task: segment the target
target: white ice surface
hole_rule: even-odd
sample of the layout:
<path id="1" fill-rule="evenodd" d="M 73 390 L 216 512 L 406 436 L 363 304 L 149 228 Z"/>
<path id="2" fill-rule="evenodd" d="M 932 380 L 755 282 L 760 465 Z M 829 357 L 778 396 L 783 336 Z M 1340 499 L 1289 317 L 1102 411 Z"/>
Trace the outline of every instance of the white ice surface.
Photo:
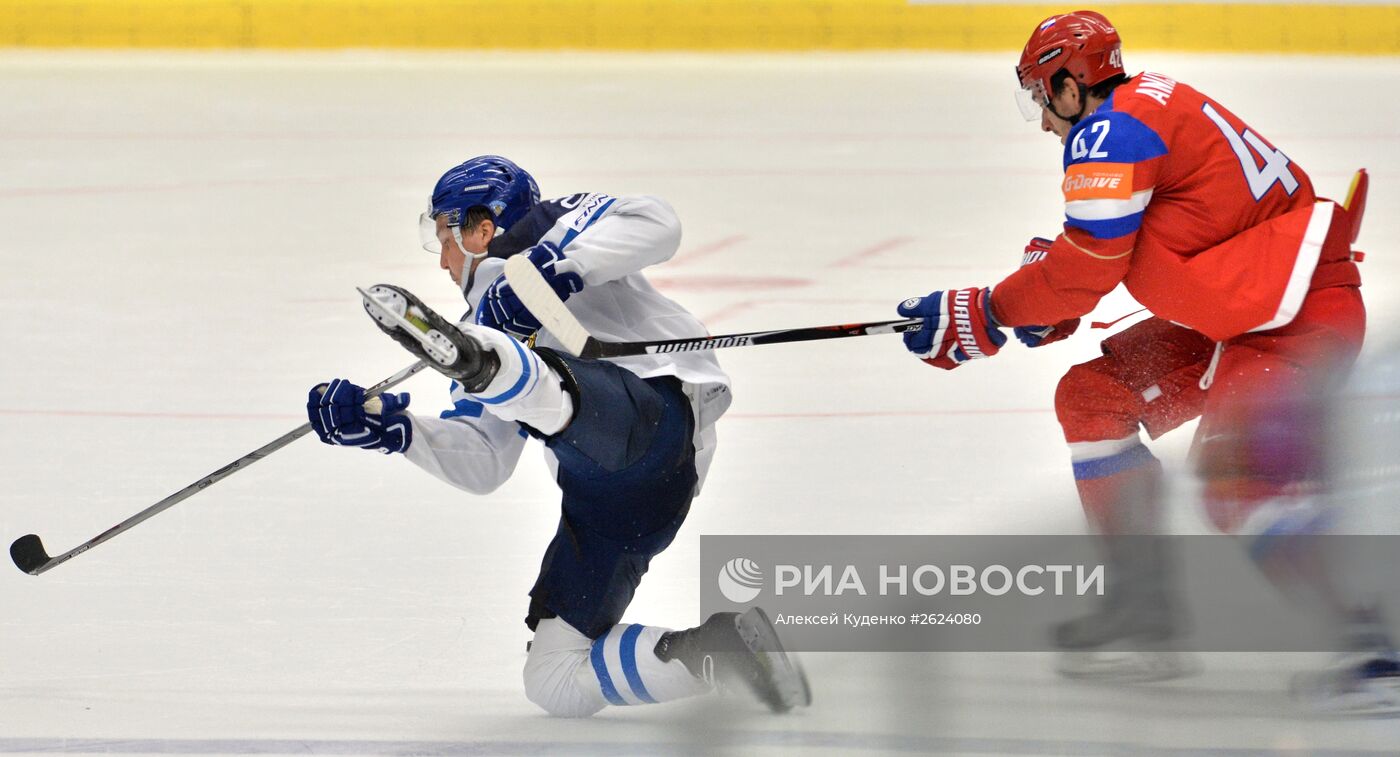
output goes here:
<path id="1" fill-rule="evenodd" d="M 177 55 L 6 53 L 0 56 L 0 367 L 0 542 L 35 531 L 60 553 L 300 423 L 306 388 L 337 375 L 372 384 L 408 361 L 361 313 L 354 285 L 402 284 L 448 312 L 459 307 L 450 281 L 417 246 L 415 222 L 434 179 L 448 166 L 477 153 L 505 153 L 533 171 L 547 196 L 586 190 L 666 196 L 686 224 L 681 254 L 652 277 L 718 332 L 891 318 L 895 302 L 937 288 L 994 283 L 1018 262 L 1027 237 L 1057 232 L 1060 147 L 1015 111 L 1010 56 L 911 56 Z M 1400 722 L 1301 718 L 1283 696 L 1289 673 L 1317 662 L 1316 656 L 1214 655 L 1204 676 L 1169 685 L 1111 690 L 1056 680 L 1047 655 L 808 655 L 817 700 L 810 710 L 782 719 L 716 702 L 611 710 L 585 722 L 548 720 L 522 696 L 526 594 L 557 518 L 556 493 L 537 452 L 528 452 L 515 479 L 491 497 L 469 497 L 425 476 L 406 462 L 302 441 L 106 544 L 38 578 L 0 568 L 0 752 L 243 753 L 563 753 L 940 751 L 1015 754 L 1286 750 L 1391 753 L 1400 742 Z M 722 356 L 736 389 L 708 486 L 675 544 L 654 562 L 627 619 L 672 627 L 696 623 L 700 533 L 1075 533 L 1081 521 L 1050 399 L 1064 367 L 1096 354 L 1096 330 L 1062 344 L 1035 353 L 1017 348 L 949 374 L 920 366 L 890 336 L 732 351 Z M 1395 334 L 1400 209 L 1400 60 L 1139 55 L 1130 64 L 1173 74 L 1219 98 L 1309 171 L 1321 193 L 1342 197 L 1353 168 L 1370 167 L 1374 182 L 1362 248 L 1375 345 Z M 446 380 L 426 374 L 407 383 L 419 412 L 447 405 Z M 1188 434 L 1177 431 L 1155 447 L 1176 468 Z M 1106 321 L 1130 310 L 1113 296 L 1094 315 Z M 1182 529 L 1203 527 L 1188 506 L 1176 514 Z"/>

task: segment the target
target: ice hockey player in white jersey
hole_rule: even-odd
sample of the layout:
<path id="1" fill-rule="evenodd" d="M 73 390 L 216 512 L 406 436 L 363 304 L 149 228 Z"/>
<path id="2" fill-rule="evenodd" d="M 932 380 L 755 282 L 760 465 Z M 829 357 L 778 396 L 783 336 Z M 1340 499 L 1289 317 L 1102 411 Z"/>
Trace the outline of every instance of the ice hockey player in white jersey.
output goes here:
<path id="1" fill-rule="evenodd" d="M 561 518 L 533 588 L 526 623 L 535 633 L 524 669 L 525 695 L 553 716 L 586 717 L 607 706 L 664 702 L 711 691 L 716 682 L 749 689 L 775 712 L 810 703 L 810 692 L 800 667 L 785 652 L 762 610 L 715 614 L 699 627 L 682 631 L 620 622 L 651 559 L 671 544 L 706 476 L 716 443 L 714 424 L 729 405 L 728 379 L 711 352 L 695 352 L 600 361 L 577 359 L 564 352 L 515 295 L 502 273 L 506 257 L 525 255 L 591 334 L 608 340 L 648 340 L 705 335 L 698 319 L 651 287 L 640 271 L 672 257 L 680 241 L 679 220 L 662 199 L 587 193 L 541 202 L 535 180 L 517 165 L 499 156 L 480 156 L 453 168 L 439 179 L 421 223 L 425 245 L 460 288 L 470 309 L 460 324 L 449 323 L 404 289 L 381 284 L 365 303 L 385 332 L 451 379 L 452 408 L 433 418 L 410 413 L 408 394 L 383 394 L 380 413 L 365 409 L 363 389 L 341 378 L 311 389 L 307 415 L 322 442 L 400 454 L 432 475 L 473 494 L 487 495 L 510 477 L 530 436 L 541 441 L 562 493 Z"/>

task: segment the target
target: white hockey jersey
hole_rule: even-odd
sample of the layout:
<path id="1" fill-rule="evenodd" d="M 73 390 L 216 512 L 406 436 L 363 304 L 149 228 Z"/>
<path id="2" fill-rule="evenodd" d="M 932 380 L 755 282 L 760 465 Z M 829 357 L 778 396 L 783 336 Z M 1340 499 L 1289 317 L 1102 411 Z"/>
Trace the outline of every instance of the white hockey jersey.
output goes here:
<path id="1" fill-rule="evenodd" d="M 640 271 L 671 258 L 678 248 L 681 232 L 678 218 L 668 203 L 656 197 L 616 197 L 590 192 L 542 202 L 508 232 L 491 241 L 490 254 L 464 282 L 470 320 L 486 288 L 502 274 L 505 259 L 542 241 L 553 242 L 578 266 L 586 287 L 567 301 L 567 306 L 590 334 L 604 341 L 643 341 L 703 336 L 708 333 L 701 322 L 679 305 L 655 290 Z M 452 381 L 451 396 L 454 406 L 439 418 L 412 417 L 415 437 L 405 456 L 420 467 L 452 485 L 479 494 L 489 493 L 511 476 L 528 437 L 519 424 L 494 418 Z M 682 381 L 696 421 L 695 441 L 698 494 L 715 450 L 714 424 L 730 404 L 729 380 L 711 351 L 614 358 L 610 360 L 644 378 L 673 375 Z M 536 346 L 559 348 L 559 343 L 543 329 L 537 337 Z M 558 467 L 553 455 L 545 450 L 552 471 Z"/>

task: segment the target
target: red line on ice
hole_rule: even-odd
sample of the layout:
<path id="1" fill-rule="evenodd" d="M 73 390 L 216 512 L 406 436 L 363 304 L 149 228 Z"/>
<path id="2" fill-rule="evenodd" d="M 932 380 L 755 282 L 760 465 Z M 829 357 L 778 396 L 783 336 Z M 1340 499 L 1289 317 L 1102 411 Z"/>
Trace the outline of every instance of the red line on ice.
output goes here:
<path id="1" fill-rule="evenodd" d="M 841 412 L 782 412 L 772 413 L 728 412 L 721 419 L 752 420 L 795 419 L 805 418 L 812 419 L 846 418 L 907 417 L 989 415 L 1040 414 L 1055 412 L 1052 407 L 1040 408 L 968 409 L 932 410 L 847 411 Z"/>
<path id="2" fill-rule="evenodd" d="M 208 413 L 152 411 L 95 411 L 52 409 L 30 409 L 0 408 L 0 416 L 29 416 L 52 417 L 157 419 L 198 420 L 274 420 L 285 421 L 295 417 L 287 414 L 263 413 Z"/>
<path id="3" fill-rule="evenodd" d="M 731 235 L 731 236 L 691 249 L 679 255 L 671 261 L 671 265 L 685 265 L 724 250 L 746 240 L 748 236 L 742 235 Z"/>
<path id="4" fill-rule="evenodd" d="M 253 413 L 211 413 L 144 411 L 91 411 L 77 410 L 0 408 L 0 416 L 19 416 L 128 419 L 261 421 L 270 420 L 292 423 L 304 418 L 289 414 Z M 722 417 L 738 420 L 807 419 L 988 415 L 1046 413 L 1053 412 L 1052 408 L 1039 408 L 862 411 L 858 410 L 835 412 L 731 412 Z"/>
<path id="5" fill-rule="evenodd" d="M 895 248 L 908 244 L 914 240 L 910 237 L 902 236 L 884 240 L 832 263 L 827 267 L 846 267 L 855 266 Z"/>

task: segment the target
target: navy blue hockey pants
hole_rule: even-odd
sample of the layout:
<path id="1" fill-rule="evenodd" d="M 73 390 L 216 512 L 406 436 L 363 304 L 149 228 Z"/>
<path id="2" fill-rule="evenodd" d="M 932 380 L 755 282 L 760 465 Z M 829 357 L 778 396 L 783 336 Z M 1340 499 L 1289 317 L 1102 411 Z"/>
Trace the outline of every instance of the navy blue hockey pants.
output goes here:
<path id="1" fill-rule="evenodd" d="M 546 551 L 539 576 L 532 590 L 527 623 L 533 631 L 539 620 L 557 616 L 592 639 L 619 622 L 653 556 L 669 545 L 687 515 L 697 480 L 693 442 L 694 420 L 680 381 L 672 376 L 644 379 L 609 362 L 578 359 L 541 348 L 540 355 L 562 374 L 574 400 L 575 416 L 565 429 L 544 439 L 558 460 L 558 483 L 562 490 L 562 511 L 557 533 Z"/>

